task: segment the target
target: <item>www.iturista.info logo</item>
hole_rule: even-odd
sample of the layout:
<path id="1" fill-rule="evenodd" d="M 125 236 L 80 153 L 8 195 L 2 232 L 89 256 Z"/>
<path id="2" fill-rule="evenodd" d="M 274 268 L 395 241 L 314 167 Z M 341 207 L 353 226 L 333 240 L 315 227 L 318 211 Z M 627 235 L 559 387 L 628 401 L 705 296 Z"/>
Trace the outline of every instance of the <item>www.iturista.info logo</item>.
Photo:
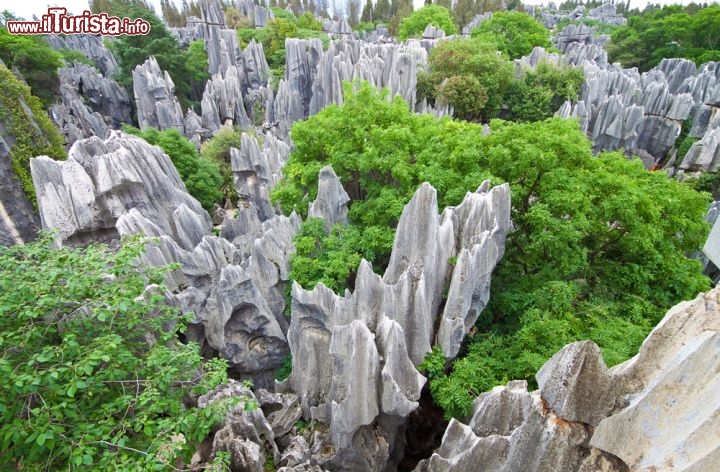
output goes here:
<path id="1" fill-rule="evenodd" d="M 74 34 L 87 33 L 113 36 L 126 35 L 147 35 L 150 31 L 150 24 L 145 20 L 140 18 L 133 20 L 111 16 L 106 13 L 94 14 L 87 10 L 81 15 L 68 16 L 66 8 L 58 7 L 48 8 L 48 14 L 42 16 L 41 21 L 7 21 L 7 27 L 9 34 Z"/>

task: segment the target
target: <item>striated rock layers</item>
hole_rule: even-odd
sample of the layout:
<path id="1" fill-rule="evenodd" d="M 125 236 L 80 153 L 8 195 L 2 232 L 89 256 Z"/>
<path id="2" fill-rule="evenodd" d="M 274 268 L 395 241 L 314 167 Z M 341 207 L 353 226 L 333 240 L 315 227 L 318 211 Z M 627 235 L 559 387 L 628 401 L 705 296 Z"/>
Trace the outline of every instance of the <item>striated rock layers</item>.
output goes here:
<path id="1" fill-rule="evenodd" d="M 256 211 L 260 221 L 265 221 L 275 216 L 275 210 L 270 202 L 270 192 L 282 177 L 281 170 L 290 155 L 290 147 L 284 142 L 276 138 L 269 133 L 265 135 L 263 149 L 261 150 L 256 138 L 243 132 L 241 139 L 241 149 L 230 148 L 231 166 L 234 182 L 238 196 L 243 205 Z"/>
<path id="2" fill-rule="evenodd" d="M 720 398 L 717 394 L 720 382 L 720 289 L 716 289 L 673 307 L 648 337 L 635 357 L 611 369 L 606 368 L 597 345 L 589 341 L 570 344 L 553 356 L 536 375 L 540 390 L 528 393 L 526 381 L 515 381 L 484 394 L 476 399 L 472 417 L 468 425 L 452 420 L 445 433 L 442 444 L 430 458 L 421 462 L 415 471 L 582 471 L 701 471 L 720 470 L 720 444 L 716 438 L 720 425 Z"/>
<path id="3" fill-rule="evenodd" d="M 427 52 L 435 40 L 411 40 L 404 44 L 376 44 L 355 40 L 333 41 L 324 53 L 319 39 L 304 40 L 287 38 L 286 43 L 286 70 L 285 77 L 280 83 L 275 97 L 274 116 L 282 136 L 287 136 L 292 122 L 313 115 L 328 105 L 342 103 L 342 81 L 360 79 L 369 81 L 378 88 L 389 88 L 392 96 L 399 94 L 414 110 L 416 106 L 416 80 L 418 67 L 427 64 Z"/>
<path id="4" fill-rule="evenodd" d="M 102 37 L 98 35 L 86 34 L 77 34 L 61 35 L 51 34 L 46 36 L 47 42 L 53 49 L 57 50 L 70 49 L 79 51 L 92 60 L 105 77 L 109 77 L 119 72 L 120 69 L 116 59 L 110 50 L 106 48 Z"/>
<path id="5" fill-rule="evenodd" d="M 402 457 L 403 439 L 399 433 L 406 418 L 416 408 L 425 379 L 416 369 L 434 344 L 439 344 L 447 357 L 455 357 L 466 331 L 476 320 L 488 300 L 491 272 L 504 251 L 504 241 L 510 225 L 509 186 L 503 185 L 491 189 L 485 181 L 475 193 L 468 193 L 461 204 L 438 215 L 436 192 L 428 183 L 422 185 L 405 208 L 398 225 L 389 266 L 382 277 L 374 273 L 369 263 L 363 260 L 358 270 L 354 292 L 338 296 L 321 283 L 308 292 L 295 283 L 292 289 L 292 315 L 288 336 L 292 359 L 292 373 L 284 385 L 298 395 L 304 418 L 329 423 L 329 434 L 324 440 L 334 453 L 313 455 L 313 463 L 337 470 L 380 470 Z M 332 181 L 334 176 L 325 168 L 321 173 L 326 181 L 322 195 L 334 195 L 338 202 L 313 203 L 319 213 L 332 214 L 334 219 L 342 219 L 345 198 Z M 446 305 L 442 308 L 443 290 L 449 286 Z M 455 268 L 449 263 L 452 257 L 457 257 Z M 323 442 L 319 438 L 311 448 Z"/>
<path id="6" fill-rule="evenodd" d="M 61 163 L 45 157 L 31 159 L 31 167 L 43 227 L 57 229 L 60 241 L 69 244 L 82 244 L 92 241 L 109 241 L 124 235 L 139 233 L 158 239 L 148 243 L 141 260 L 147 265 L 160 266 L 179 261 L 181 268 L 170 273 L 166 281 L 172 302 L 194 317 L 188 330 L 188 338 L 199 342 L 208 354 L 217 353 L 228 359 L 237 375 L 254 379 L 257 386 L 272 385 L 272 373 L 280 366 L 288 351 L 284 330 L 288 327 L 284 315 L 284 291 L 289 275 L 289 255 L 292 250 L 292 239 L 299 226 L 297 215 L 273 217 L 261 223 L 254 209 L 242 209 L 236 219 L 226 219 L 220 238 L 211 234 L 211 218 L 195 199 L 188 194 L 169 158 L 157 147 L 148 145 L 144 140 L 115 131 L 107 141 L 91 138 L 76 142 L 72 147 L 67 161 Z"/>
<path id="7" fill-rule="evenodd" d="M 131 122 L 131 113 L 130 100 L 125 90 L 116 83 L 113 79 L 105 78 L 93 68 L 81 63 L 75 62 L 72 66 L 59 69 L 61 103 L 50 106 L 49 113 L 51 118 L 63 134 L 68 146 L 80 139 L 96 136 L 104 139 L 108 134 L 109 129 L 118 129 L 122 124 Z"/>
<path id="8" fill-rule="evenodd" d="M 557 114 L 565 117 L 574 116 L 578 117 L 584 130 L 593 142 L 594 151 L 624 149 L 627 153 L 639 156 L 648 168 L 673 163 L 676 143 L 685 120 L 690 119 L 692 123 L 692 137 L 703 137 L 680 165 L 682 170 L 706 170 L 712 167 L 714 147 L 714 132 L 719 122 L 713 103 L 720 100 L 716 63 L 708 63 L 698 72 L 693 63 L 684 59 L 664 59 L 657 67 L 640 75 L 636 69 L 623 69 L 617 64 L 607 66 L 589 61 L 582 62 L 586 77 L 577 103 L 566 102 Z"/>
<path id="9" fill-rule="evenodd" d="M 133 86 L 139 125 L 141 129 L 152 127 L 160 130 L 174 128 L 183 133 L 184 129 L 183 114 L 179 103 L 175 95 L 175 86 L 167 71 L 162 71 L 153 56 L 133 70 Z"/>

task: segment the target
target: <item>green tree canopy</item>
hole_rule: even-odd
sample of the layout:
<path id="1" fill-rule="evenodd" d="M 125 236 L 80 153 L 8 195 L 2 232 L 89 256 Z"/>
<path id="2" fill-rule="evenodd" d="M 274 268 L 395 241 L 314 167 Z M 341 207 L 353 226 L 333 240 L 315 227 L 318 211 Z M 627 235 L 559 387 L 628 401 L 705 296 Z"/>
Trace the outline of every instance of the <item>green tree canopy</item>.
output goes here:
<path id="1" fill-rule="evenodd" d="M 534 47 L 539 46 L 546 48 L 551 47 L 548 30 L 538 21 L 523 12 L 497 12 L 488 20 L 483 22 L 470 33 L 473 38 L 482 38 L 495 44 L 499 50 L 507 54 L 510 59 L 517 59 L 530 53 Z"/>
<path id="2" fill-rule="evenodd" d="M 10 35 L 5 26 L 0 26 L 0 58 L 10 70 L 16 68 L 30 87 L 33 95 L 39 98 L 44 107 L 48 107 L 59 92 L 59 80 L 57 70 L 62 67 L 61 56 L 49 46 L 43 36 L 25 35 Z"/>
<path id="3" fill-rule="evenodd" d="M 503 101 L 504 94 L 513 77 L 514 67 L 504 56 L 498 54 L 495 45 L 480 39 L 456 39 L 441 42 L 431 50 L 429 58 L 430 73 L 419 74 L 417 87 L 420 98 L 424 97 L 433 102 L 439 98 L 447 101 L 454 106 L 456 116 L 463 119 L 486 121 L 497 116 Z"/>
<path id="4" fill-rule="evenodd" d="M 404 41 L 409 38 L 419 37 L 423 32 L 429 23 L 440 28 L 448 35 L 456 34 L 457 30 L 449 10 L 447 8 L 437 5 L 426 5 L 408 16 L 401 21 L 398 34 L 400 39 Z"/>
<path id="5" fill-rule="evenodd" d="M 591 144 L 575 120 L 555 118 L 533 123 L 491 122 L 491 133 L 486 136 L 479 124 L 414 114 L 399 97 L 392 98 L 368 84 L 346 85 L 344 104 L 329 106 L 306 121 L 296 123 L 291 133 L 295 148 L 284 170 L 285 178 L 272 194 L 286 213 L 294 209 L 306 216 L 308 203 L 316 198 L 318 173 L 324 165 L 331 164 L 351 199 L 349 211 L 351 226 L 326 232 L 316 220 L 305 222 L 298 236 L 297 253 L 291 264 L 292 273 L 304 287 L 322 281 L 339 291 L 352 286 L 353 265 L 361 256 L 373 262 L 375 270 L 381 273 L 387 262 L 395 226 L 405 204 L 423 181 L 437 188 L 439 207 L 457 204 L 487 177 L 494 183 L 510 183 L 514 229 L 506 241 L 505 255 L 494 272 L 490 302 L 476 326 L 478 334 L 469 342 L 468 357 L 456 361 L 450 373 L 436 367 L 445 360 L 432 358 L 431 392 L 447 414 L 467 415 L 474 395 L 512 378 L 531 378 L 540 366 L 565 343 L 590 338 L 602 346 L 609 365 L 631 357 L 648 331 L 671 305 L 709 288 L 709 281 L 701 272 L 699 262 L 685 257 L 703 243 L 708 229 L 703 217 L 710 197 L 662 174 L 646 171 L 639 160 L 630 160 L 618 152 L 592 156 Z M 370 247 L 368 241 L 388 241 Z"/>
<path id="6" fill-rule="evenodd" d="M 646 71 L 658 64 L 663 58 L 680 57 L 692 60 L 698 65 L 708 61 L 720 59 L 720 6 L 712 5 L 701 8 L 684 7 L 676 5 L 657 9 L 650 9 L 640 14 L 630 17 L 627 25 L 612 30 L 611 39 L 607 46 L 609 60 L 621 62 L 625 67 L 637 67 L 642 71 Z"/>

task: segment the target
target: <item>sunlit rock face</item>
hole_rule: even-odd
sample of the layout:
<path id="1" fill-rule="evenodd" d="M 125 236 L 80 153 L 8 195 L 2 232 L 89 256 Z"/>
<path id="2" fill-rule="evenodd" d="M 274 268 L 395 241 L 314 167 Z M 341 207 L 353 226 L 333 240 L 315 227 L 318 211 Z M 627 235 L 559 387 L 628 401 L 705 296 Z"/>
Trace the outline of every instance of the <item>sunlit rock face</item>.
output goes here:
<path id="1" fill-rule="evenodd" d="M 305 419 L 315 419 L 329 424 L 328 440 L 334 452 L 331 457 L 315 457 L 315 461 L 339 470 L 381 470 L 402 454 L 403 440 L 399 433 L 408 415 L 416 409 L 425 378 L 416 369 L 437 342 L 449 359 L 455 356 L 464 337 L 483 309 L 489 296 L 490 274 L 503 253 L 505 238 L 510 225 L 510 198 L 507 184 L 493 188 L 485 181 L 476 192 L 468 193 L 461 204 L 438 213 L 435 189 L 425 182 L 405 207 L 398 224 L 389 266 L 381 278 L 365 260 L 360 264 L 353 292 L 338 296 L 321 283 L 309 292 L 295 283 L 292 290 L 292 314 L 288 335 L 293 367 L 292 374 L 284 386 L 298 394 Z M 326 187 L 313 205 L 318 214 L 337 221 L 342 219 L 348 196 L 337 188 L 331 168 L 320 171 Z M 442 309 L 443 289 L 448 287 L 447 302 Z M 451 258 L 458 258 L 453 267 Z"/>
<path id="2" fill-rule="evenodd" d="M 475 400 L 473 414 L 467 426 L 453 419 L 445 432 L 442 446 L 417 466 L 416 471 L 466 471 L 471 463 L 477 471 L 612 471 L 616 472 L 656 470 L 680 471 L 691 470 L 716 470 L 720 465 L 720 446 L 715 433 L 720 426 L 720 399 L 716 394 L 720 381 L 720 289 L 715 289 L 690 301 L 683 302 L 671 309 L 646 339 L 637 355 L 623 364 L 607 370 L 596 344 L 589 341 L 577 342 L 566 346 L 548 361 L 536 375 L 540 389 L 529 394 L 526 382 L 515 381 L 483 394 Z"/>
<path id="3" fill-rule="evenodd" d="M 299 218 L 294 214 L 289 217 L 270 215 L 261 222 L 256 209 L 243 208 L 236 219 L 226 219 L 221 237 L 211 235 L 212 225 L 209 215 L 187 191 L 171 161 L 160 149 L 134 136 L 114 131 L 109 139 L 92 138 L 75 142 L 66 161 L 58 162 L 46 157 L 31 159 L 31 166 L 43 227 L 56 229 L 61 244 L 83 244 L 96 241 L 111 241 L 125 235 L 139 233 L 159 239 L 149 242 L 141 259 L 148 265 L 161 266 L 178 261 L 182 266 L 169 274 L 166 283 L 171 292 L 170 301 L 194 316 L 186 336 L 198 342 L 209 352 L 215 352 L 226 358 L 237 376 L 252 378 L 258 386 L 271 386 L 274 371 L 281 365 L 287 353 L 284 292 L 289 276 L 289 257 L 292 251 L 292 239 L 300 224 Z M 266 157 L 282 146 L 271 142 L 262 155 Z"/>

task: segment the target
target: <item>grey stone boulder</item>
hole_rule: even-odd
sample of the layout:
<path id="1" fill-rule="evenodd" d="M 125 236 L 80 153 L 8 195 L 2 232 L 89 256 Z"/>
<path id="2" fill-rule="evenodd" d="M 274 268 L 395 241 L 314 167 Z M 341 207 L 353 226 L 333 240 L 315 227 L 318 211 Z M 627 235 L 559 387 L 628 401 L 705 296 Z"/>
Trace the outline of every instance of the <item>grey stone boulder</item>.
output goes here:
<path id="1" fill-rule="evenodd" d="M 715 433 L 720 427 L 720 398 L 717 394 L 720 378 L 717 374 L 720 364 L 720 290 L 716 288 L 691 300 L 673 307 L 645 340 L 637 356 L 612 369 L 614 392 L 628 405 L 617 413 L 603 420 L 597 428 L 590 442 L 592 446 L 619 457 L 633 470 L 714 470 L 720 467 L 720 444 Z"/>
<path id="2" fill-rule="evenodd" d="M 605 366 L 599 347 L 591 341 L 583 341 L 567 345 L 543 365 L 536 375 L 541 395 L 550 408 L 565 420 L 585 423 L 595 426 L 608 415 L 614 406 L 614 398 L 612 394 L 612 380 L 609 369 Z"/>
<path id="3" fill-rule="evenodd" d="M 297 395 L 282 393 L 273 393 L 263 389 L 259 389 L 256 394 L 257 398 L 266 418 L 270 424 L 275 437 L 279 438 L 291 432 L 294 428 L 295 424 L 302 416 L 302 410 L 299 404 Z M 300 459 L 297 463 L 304 462 Z M 307 442 L 305 446 L 307 449 Z"/>
<path id="4" fill-rule="evenodd" d="M 176 218 L 193 213 L 195 221 L 201 223 L 208 233 L 211 226 L 209 215 L 194 198 L 189 195 L 170 159 L 160 148 L 150 145 L 142 139 L 114 131 L 106 141 L 94 137 L 77 142 L 70 148 L 67 161 L 56 161 L 44 156 L 31 159 L 30 165 L 43 228 L 57 228 L 59 237 L 63 242 L 80 243 L 91 241 L 108 241 L 120 236 L 115 226 L 119 218 L 133 208 L 141 210 L 142 214 L 165 234 L 172 236 L 175 241 L 187 240 L 180 234 L 183 230 L 178 227 Z M 186 209 L 176 213 L 184 205 Z"/>
<path id="5" fill-rule="evenodd" d="M 151 57 L 133 70 L 133 86 L 140 129 L 151 127 L 161 130 L 173 128 L 184 133 L 182 109 L 175 95 L 175 86 L 167 71 L 162 72 L 155 58 Z"/>
<path id="6" fill-rule="evenodd" d="M 198 407 L 203 408 L 213 407 L 228 408 L 219 430 L 214 434 L 213 447 L 214 452 L 223 451 L 228 452 L 231 457 L 231 467 L 235 470 L 243 470 L 255 472 L 261 472 L 265 471 L 266 454 L 271 454 L 276 463 L 281 457 L 274 441 L 274 436 L 270 425 L 265 418 L 261 409 L 257 408 L 257 400 L 252 391 L 238 382 L 231 379 L 228 383 L 198 398 Z"/>
<path id="7" fill-rule="evenodd" d="M 428 24 L 422 34 L 422 38 L 427 39 L 439 39 L 445 37 L 445 32 L 440 27 L 430 24 Z"/>
<path id="8" fill-rule="evenodd" d="M 330 166 L 325 166 L 320 171 L 318 179 L 318 191 L 316 200 L 311 203 L 308 212 L 308 217 L 314 217 L 323 218 L 325 222 L 325 228 L 327 232 L 337 223 L 345 225 L 349 223 L 348 214 L 348 204 L 350 200 L 339 179 Z"/>

